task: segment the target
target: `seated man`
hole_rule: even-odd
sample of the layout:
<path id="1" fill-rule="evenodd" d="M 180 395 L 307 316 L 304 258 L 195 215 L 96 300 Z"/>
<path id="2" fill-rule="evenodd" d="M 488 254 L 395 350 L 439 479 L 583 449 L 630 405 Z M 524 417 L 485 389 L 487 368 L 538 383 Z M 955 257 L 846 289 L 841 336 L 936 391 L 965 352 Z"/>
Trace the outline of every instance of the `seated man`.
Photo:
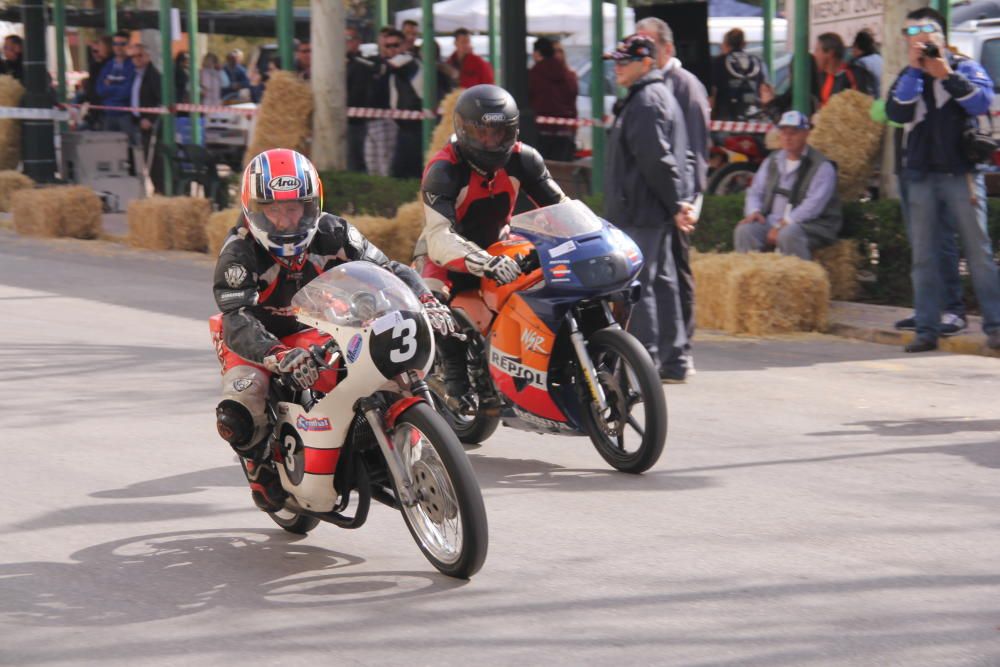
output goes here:
<path id="1" fill-rule="evenodd" d="M 745 216 L 734 229 L 734 247 L 737 252 L 762 251 L 775 248 L 783 254 L 794 255 L 807 260 L 812 259 L 812 251 L 836 241 L 842 224 L 841 206 L 837 191 L 837 178 L 835 165 L 815 149 L 807 146 L 811 125 L 807 117 L 798 111 L 790 111 L 783 114 L 778 124 L 782 149 L 769 155 L 759 168 L 747 193 L 744 209 Z"/>

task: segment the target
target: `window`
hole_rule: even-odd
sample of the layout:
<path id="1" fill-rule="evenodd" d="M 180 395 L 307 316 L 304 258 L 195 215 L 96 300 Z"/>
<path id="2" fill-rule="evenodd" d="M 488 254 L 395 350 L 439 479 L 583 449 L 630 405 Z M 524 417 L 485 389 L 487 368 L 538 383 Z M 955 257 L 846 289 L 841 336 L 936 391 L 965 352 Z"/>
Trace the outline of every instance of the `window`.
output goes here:
<path id="1" fill-rule="evenodd" d="M 980 61 L 993 81 L 995 91 L 1000 92 L 1000 85 L 997 84 L 1000 82 L 1000 38 L 985 41 L 982 46 Z"/>

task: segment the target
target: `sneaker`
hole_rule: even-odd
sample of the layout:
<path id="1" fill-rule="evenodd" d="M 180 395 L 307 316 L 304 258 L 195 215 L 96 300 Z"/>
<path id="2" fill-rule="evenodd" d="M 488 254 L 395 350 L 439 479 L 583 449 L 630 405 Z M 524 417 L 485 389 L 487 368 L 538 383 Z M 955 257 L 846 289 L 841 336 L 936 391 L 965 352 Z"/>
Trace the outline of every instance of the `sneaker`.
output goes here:
<path id="1" fill-rule="evenodd" d="M 662 384 L 681 384 L 686 383 L 688 373 L 683 367 L 678 369 L 661 369 L 659 374 Z"/>
<path id="2" fill-rule="evenodd" d="M 260 463 L 245 459 L 245 472 L 251 491 L 252 498 L 256 506 L 263 511 L 271 513 L 280 511 L 284 506 L 284 502 L 287 497 L 287 493 L 282 487 L 279 475 L 271 462 Z"/>
<path id="3" fill-rule="evenodd" d="M 962 317 L 953 313 L 944 313 L 941 320 L 940 335 L 944 337 L 948 337 L 957 335 L 966 329 L 968 325 L 967 321 Z"/>
<path id="4" fill-rule="evenodd" d="M 938 347 L 938 343 L 936 338 L 917 336 L 909 343 L 904 347 L 904 351 L 910 353 L 917 353 L 936 350 Z"/>
<path id="5" fill-rule="evenodd" d="M 916 331 L 916 321 L 914 316 L 911 316 L 898 321 L 894 324 L 894 328 L 898 330 L 911 331 Z"/>
<path id="6" fill-rule="evenodd" d="M 996 350 L 1000 350 L 1000 330 L 995 330 L 987 334 L 986 344 L 989 349 Z"/>

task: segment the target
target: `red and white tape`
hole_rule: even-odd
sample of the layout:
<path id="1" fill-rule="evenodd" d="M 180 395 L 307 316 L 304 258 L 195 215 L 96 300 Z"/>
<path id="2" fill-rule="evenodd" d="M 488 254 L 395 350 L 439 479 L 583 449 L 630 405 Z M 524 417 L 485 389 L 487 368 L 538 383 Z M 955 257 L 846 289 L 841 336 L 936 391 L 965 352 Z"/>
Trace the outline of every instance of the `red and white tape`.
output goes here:
<path id="1" fill-rule="evenodd" d="M 710 121 L 708 128 L 711 131 L 756 133 L 766 133 L 772 129 L 773 125 L 769 123 L 737 121 Z M 607 115 L 602 121 L 586 118 L 568 118 L 560 117 L 540 116 L 536 118 L 536 123 L 540 125 L 569 126 L 581 127 L 592 126 L 610 127 L 613 118 Z"/>

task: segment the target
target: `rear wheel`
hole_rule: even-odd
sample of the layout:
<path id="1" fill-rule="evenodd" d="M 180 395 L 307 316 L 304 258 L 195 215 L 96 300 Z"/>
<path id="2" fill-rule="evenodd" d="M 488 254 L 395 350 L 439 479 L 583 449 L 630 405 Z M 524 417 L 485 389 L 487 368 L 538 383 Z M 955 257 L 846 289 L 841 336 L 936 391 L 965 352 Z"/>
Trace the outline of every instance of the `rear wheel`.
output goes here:
<path id="1" fill-rule="evenodd" d="M 441 416 L 425 403 L 418 403 L 407 409 L 397 420 L 391 435 L 393 445 L 400 455 L 418 501 L 412 506 L 403 505 L 402 514 L 412 536 L 427 559 L 442 573 L 456 578 L 469 578 L 481 568 L 486 556 L 488 545 L 488 533 L 486 513 L 477 479 L 457 437 Z"/>
<path id="2" fill-rule="evenodd" d="M 755 165 L 748 162 L 734 162 L 726 165 L 715 171 L 709 180 L 706 190 L 707 194 L 717 195 L 736 194 L 741 193 L 749 189 L 757 169 Z"/>
<path id="3" fill-rule="evenodd" d="M 292 533 L 304 535 L 316 527 L 320 522 L 319 518 L 303 514 L 299 514 L 286 509 L 281 511 L 267 514 L 274 522 L 285 530 Z"/>
<path id="4" fill-rule="evenodd" d="M 587 397 L 588 403 L 582 414 L 585 428 L 599 454 L 612 466 L 619 471 L 638 474 L 647 470 L 656 463 L 663 451 L 667 434 L 667 407 L 660 379 L 648 352 L 632 335 L 620 329 L 597 330 L 588 340 L 588 349 L 608 406 L 603 411 Z"/>

